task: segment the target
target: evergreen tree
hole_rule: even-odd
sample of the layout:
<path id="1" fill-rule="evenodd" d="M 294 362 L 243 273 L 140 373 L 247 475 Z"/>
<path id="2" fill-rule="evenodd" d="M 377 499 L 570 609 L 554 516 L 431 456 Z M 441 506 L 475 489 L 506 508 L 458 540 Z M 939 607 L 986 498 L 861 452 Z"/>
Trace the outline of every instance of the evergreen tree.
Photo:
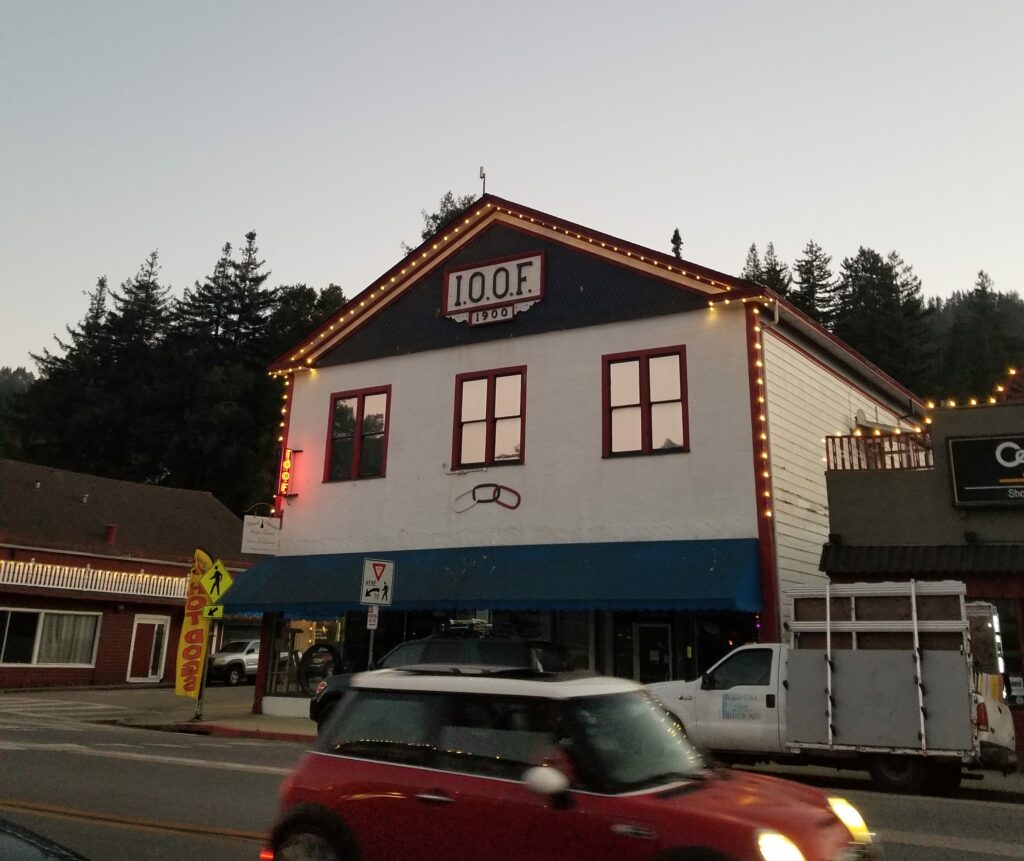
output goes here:
<path id="1" fill-rule="evenodd" d="M 259 259 L 255 230 L 245 234 L 245 244 L 241 250 L 239 262 L 232 263 L 231 302 L 228 328 L 225 334 L 235 358 L 251 356 L 252 349 L 263 337 L 267 320 L 272 310 L 275 298 L 272 290 L 264 289 L 264 285 L 270 275 L 270 271 L 263 271 L 265 262 Z"/>
<path id="2" fill-rule="evenodd" d="M 784 298 L 789 295 L 793 278 L 788 265 L 778 259 L 772 242 L 768 242 L 762 265 L 762 284 Z"/>
<path id="3" fill-rule="evenodd" d="M 13 368 L 0 366 L 0 458 L 18 459 L 22 457 L 21 437 L 18 418 L 22 410 L 22 401 L 35 381 L 35 377 L 23 367 Z"/>
<path id="4" fill-rule="evenodd" d="M 211 274 L 207 275 L 202 283 L 196 281 L 193 289 L 185 288 L 183 296 L 175 305 L 172 316 L 172 330 L 181 343 L 191 343 L 196 350 L 202 345 L 201 352 L 215 354 L 224 349 L 223 338 L 228 327 L 227 319 L 230 312 L 233 286 L 233 269 L 232 246 L 226 242 Z"/>
<path id="5" fill-rule="evenodd" d="M 341 288 L 337 285 L 332 284 L 318 292 L 304 283 L 277 287 L 274 309 L 268 322 L 269 356 L 276 357 L 292 347 L 340 309 L 347 301 Z"/>
<path id="6" fill-rule="evenodd" d="M 424 224 L 420 237 L 421 241 L 425 241 L 438 232 L 445 226 L 459 216 L 475 203 L 478 195 L 472 194 L 455 197 L 450 189 L 442 196 L 437 212 L 429 213 L 425 210 L 421 211 Z M 414 246 L 410 246 L 403 241 L 401 245 L 404 253 L 407 254 L 414 250 Z"/>
<path id="7" fill-rule="evenodd" d="M 921 283 L 908 265 L 893 251 L 886 259 L 875 251 L 861 247 L 854 258 L 844 258 L 836 295 L 838 300 L 833 325 L 834 333 L 890 375 L 913 391 L 926 382 L 931 354 L 927 340 L 926 310 L 921 294 Z"/>
<path id="8" fill-rule="evenodd" d="M 66 327 L 70 340 L 66 342 L 53 336 L 61 352 L 53 353 L 44 349 L 41 355 L 31 354 L 40 371 L 40 377 L 19 402 L 20 409 L 15 418 L 23 456 L 30 462 L 104 475 L 106 464 L 117 457 L 118 443 L 111 419 L 121 410 L 118 393 L 105 384 L 105 376 L 114 365 L 113 342 L 109 328 L 108 287 L 106 276 L 98 278 L 94 291 L 87 293 L 89 303 L 85 317 L 75 328 Z"/>
<path id="9" fill-rule="evenodd" d="M 136 275 L 122 283 L 119 290 L 112 293 L 113 308 L 108 315 L 105 328 L 113 364 L 104 372 L 101 384 L 104 394 L 120 404 L 120 409 L 108 419 L 113 442 L 119 454 L 109 460 L 105 474 L 110 477 L 150 483 L 163 483 L 166 476 L 164 452 L 171 403 L 167 396 L 172 383 L 163 372 L 167 353 L 165 346 L 171 323 L 170 287 L 160 284 L 158 254 L 155 250 L 143 263 Z"/>
<path id="10" fill-rule="evenodd" d="M 830 266 L 832 258 L 823 251 L 813 240 L 809 240 L 803 250 L 803 257 L 797 259 L 794 264 L 795 273 L 794 286 L 789 295 L 790 301 L 813 319 L 826 326 L 830 326 L 833 318 L 832 307 L 835 286 Z"/>
<path id="11" fill-rule="evenodd" d="M 761 262 L 756 245 L 752 243 L 748 250 L 744 267 L 741 273 L 741 277 L 747 280 L 762 285 L 764 276 Z"/>
<path id="12" fill-rule="evenodd" d="M 933 328 L 941 345 L 940 373 L 929 383 L 928 394 L 936 399 L 951 397 L 961 401 L 971 397 L 984 398 L 991 394 L 994 384 L 1005 376 L 1006 369 L 1019 362 L 1024 354 L 1024 302 L 1014 293 L 1005 294 L 995 291 L 993 281 L 985 271 L 979 271 L 973 291 L 955 293 L 943 303 L 936 303 L 936 324 Z"/>
<path id="13" fill-rule="evenodd" d="M 670 239 L 672 253 L 675 258 L 681 260 L 681 250 L 683 243 L 679 229 L 676 227 Z"/>

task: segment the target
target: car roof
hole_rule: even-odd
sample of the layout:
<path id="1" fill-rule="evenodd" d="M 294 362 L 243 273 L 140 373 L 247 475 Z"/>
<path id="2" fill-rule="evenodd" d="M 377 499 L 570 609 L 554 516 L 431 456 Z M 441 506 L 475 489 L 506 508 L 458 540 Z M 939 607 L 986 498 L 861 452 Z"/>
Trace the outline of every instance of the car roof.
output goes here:
<path id="1" fill-rule="evenodd" d="M 471 665 L 457 667 L 434 665 L 417 665 L 403 668 L 377 670 L 355 674 L 351 678 L 352 688 L 377 690 L 481 694 L 497 696 L 524 696 L 551 699 L 568 699 L 640 691 L 644 689 L 633 681 L 619 678 L 573 673 L 545 673 L 524 671 L 521 667 L 499 667 Z"/>

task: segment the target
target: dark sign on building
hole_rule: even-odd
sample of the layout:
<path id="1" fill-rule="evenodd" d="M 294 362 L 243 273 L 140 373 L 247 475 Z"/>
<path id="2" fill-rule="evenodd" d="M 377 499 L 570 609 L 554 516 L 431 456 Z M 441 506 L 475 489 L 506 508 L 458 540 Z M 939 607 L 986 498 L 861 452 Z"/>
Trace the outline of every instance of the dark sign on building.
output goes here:
<path id="1" fill-rule="evenodd" d="M 953 484 L 954 504 L 959 506 L 978 505 L 1024 505 L 1024 434 L 993 437 L 954 438 L 948 440 Z"/>

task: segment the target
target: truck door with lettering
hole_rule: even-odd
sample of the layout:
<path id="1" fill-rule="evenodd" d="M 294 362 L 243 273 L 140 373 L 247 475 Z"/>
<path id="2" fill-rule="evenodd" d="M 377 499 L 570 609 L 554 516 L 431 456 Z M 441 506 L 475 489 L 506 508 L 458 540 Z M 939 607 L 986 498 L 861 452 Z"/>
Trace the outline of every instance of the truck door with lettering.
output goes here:
<path id="1" fill-rule="evenodd" d="M 726 656 L 703 676 L 700 690 L 696 692 L 696 708 L 699 742 L 706 747 L 716 750 L 778 751 L 782 750 L 778 696 L 778 650 L 752 646 L 738 649 Z"/>

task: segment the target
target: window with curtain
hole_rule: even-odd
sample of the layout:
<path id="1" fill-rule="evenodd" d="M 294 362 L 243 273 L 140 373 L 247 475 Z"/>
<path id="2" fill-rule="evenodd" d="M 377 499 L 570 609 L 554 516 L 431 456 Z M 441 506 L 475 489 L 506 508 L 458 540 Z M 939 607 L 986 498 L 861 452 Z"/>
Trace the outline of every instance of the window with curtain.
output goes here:
<path id="1" fill-rule="evenodd" d="M 72 614 L 45 612 L 43 616 L 37 660 L 38 664 L 92 664 L 94 649 L 99 616 L 90 614 Z"/>
<path id="2" fill-rule="evenodd" d="M 10 609 L 0 611 L 0 664 L 60 664 L 93 665 L 100 614 L 86 613 L 69 613 Z"/>

